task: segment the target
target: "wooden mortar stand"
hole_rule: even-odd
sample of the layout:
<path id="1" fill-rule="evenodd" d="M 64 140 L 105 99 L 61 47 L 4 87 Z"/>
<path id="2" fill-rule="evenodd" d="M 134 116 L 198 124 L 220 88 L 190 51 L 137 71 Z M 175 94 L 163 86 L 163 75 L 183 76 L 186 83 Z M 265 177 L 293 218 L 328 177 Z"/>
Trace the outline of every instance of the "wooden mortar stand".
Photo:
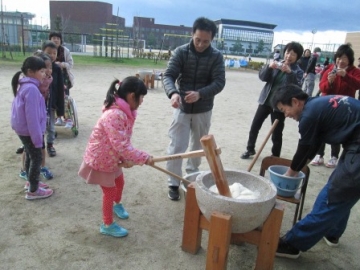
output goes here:
<path id="1" fill-rule="evenodd" d="M 245 242 L 256 245 L 258 251 L 255 266 L 255 270 L 273 269 L 274 260 L 280 235 L 280 230 L 284 212 L 284 205 L 277 203 L 264 223 L 262 227 L 246 233 L 231 233 L 232 218 L 231 215 L 218 212 L 213 212 L 209 222 L 202 213 L 197 203 L 194 187 L 195 183 L 191 183 L 187 188 L 187 192 L 185 208 L 183 232 L 182 245 L 182 250 L 195 255 L 201 247 L 202 230 L 207 230 L 209 233 L 206 263 L 206 270 L 214 269 L 218 270 L 227 268 L 227 260 L 230 244 L 238 244 Z"/>
<path id="2" fill-rule="evenodd" d="M 219 192 L 219 194 L 228 197 L 232 198 L 228 183 L 226 179 L 225 173 L 219 156 L 216 151 L 217 148 L 214 137 L 213 135 L 204 135 L 200 140 L 201 143 L 204 150 L 205 154 L 207 160 L 213 176 L 214 180 Z"/>

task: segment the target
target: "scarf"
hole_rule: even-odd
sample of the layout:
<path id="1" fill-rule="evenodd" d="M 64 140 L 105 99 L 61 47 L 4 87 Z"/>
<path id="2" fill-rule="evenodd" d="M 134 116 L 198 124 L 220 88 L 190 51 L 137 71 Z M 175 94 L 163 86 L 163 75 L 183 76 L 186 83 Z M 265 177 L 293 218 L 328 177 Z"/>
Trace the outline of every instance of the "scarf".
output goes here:
<path id="1" fill-rule="evenodd" d="M 58 48 L 57 52 L 57 56 L 56 61 L 61 62 L 65 62 L 65 55 L 64 51 L 65 51 L 63 46 L 61 44 Z"/>

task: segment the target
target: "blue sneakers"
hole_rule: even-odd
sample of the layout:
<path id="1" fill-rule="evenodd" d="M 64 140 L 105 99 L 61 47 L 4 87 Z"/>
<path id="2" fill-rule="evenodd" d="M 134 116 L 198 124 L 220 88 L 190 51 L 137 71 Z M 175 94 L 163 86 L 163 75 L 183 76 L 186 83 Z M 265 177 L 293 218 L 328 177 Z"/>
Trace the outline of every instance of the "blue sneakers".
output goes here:
<path id="1" fill-rule="evenodd" d="M 129 215 L 127 211 L 126 211 L 121 203 L 117 204 L 116 203 L 113 207 L 113 210 L 120 219 L 125 219 L 129 218 Z"/>
<path id="2" fill-rule="evenodd" d="M 50 180 L 53 179 L 53 175 L 47 167 L 42 167 L 40 171 L 40 173 L 46 180 Z M 20 172 L 19 177 L 27 181 L 27 175 L 26 171 L 21 169 Z"/>
<path id="3" fill-rule="evenodd" d="M 100 233 L 103 234 L 112 236 L 117 237 L 124 237 L 128 235 L 128 231 L 124 228 L 123 228 L 114 222 L 112 224 L 107 226 L 108 225 L 102 224 L 101 223 L 100 229 Z"/>
<path id="4" fill-rule="evenodd" d="M 21 169 L 20 172 L 19 177 L 27 181 L 27 175 L 26 171 Z"/>
<path id="5" fill-rule="evenodd" d="M 46 180 L 50 180 L 53 179 L 53 175 L 49 170 L 47 167 L 42 167 L 40 171 L 40 173 Z"/>

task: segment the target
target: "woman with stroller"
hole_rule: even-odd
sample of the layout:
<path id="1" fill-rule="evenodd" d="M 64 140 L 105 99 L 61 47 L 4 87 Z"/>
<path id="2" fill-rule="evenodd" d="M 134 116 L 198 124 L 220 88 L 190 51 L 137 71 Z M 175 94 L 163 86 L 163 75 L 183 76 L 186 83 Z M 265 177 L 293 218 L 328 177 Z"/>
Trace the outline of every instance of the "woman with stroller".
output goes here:
<path id="1" fill-rule="evenodd" d="M 63 43 L 62 34 L 58 32 L 51 32 L 48 39 L 55 43 L 57 47 L 57 54 L 56 63 L 61 69 L 63 73 L 64 83 L 65 95 L 70 96 L 70 90 L 74 85 L 74 76 L 71 71 L 73 67 L 74 62 L 71 54 L 69 49 L 62 45 Z M 72 128 L 73 124 L 71 119 L 65 119 L 65 128 Z M 64 120 L 60 117 L 58 117 L 54 125 L 60 126 L 64 124 Z"/>

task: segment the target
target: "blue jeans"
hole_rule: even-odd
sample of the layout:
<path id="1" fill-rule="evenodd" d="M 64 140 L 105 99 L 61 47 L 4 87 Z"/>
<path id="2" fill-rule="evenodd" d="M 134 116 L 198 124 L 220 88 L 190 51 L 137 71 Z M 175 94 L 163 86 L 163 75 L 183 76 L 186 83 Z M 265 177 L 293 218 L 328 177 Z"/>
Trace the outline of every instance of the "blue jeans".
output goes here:
<path id="1" fill-rule="evenodd" d="M 54 109 L 50 109 L 49 120 L 48 124 L 47 125 L 47 144 L 53 144 L 55 139 L 55 111 Z"/>
<path id="2" fill-rule="evenodd" d="M 306 217 L 298 222 L 285 236 L 285 241 L 292 246 L 302 251 L 306 251 L 316 244 L 323 236 L 340 238 L 345 231 L 351 208 L 356 204 L 359 199 L 359 196 L 354 196 L 345 201 L 330 203 L 328 201 L 329 181 L 319 193 L 312 210 Z"/>
<path id="3" fill-rule="evenodd" d="M 306 92 L 311 98 L 315 85 L 315 76 L 317 76 L 313 73 L 308 73 L 306 78 L 305 79 L 303 87 L 304 92 Z"/>

